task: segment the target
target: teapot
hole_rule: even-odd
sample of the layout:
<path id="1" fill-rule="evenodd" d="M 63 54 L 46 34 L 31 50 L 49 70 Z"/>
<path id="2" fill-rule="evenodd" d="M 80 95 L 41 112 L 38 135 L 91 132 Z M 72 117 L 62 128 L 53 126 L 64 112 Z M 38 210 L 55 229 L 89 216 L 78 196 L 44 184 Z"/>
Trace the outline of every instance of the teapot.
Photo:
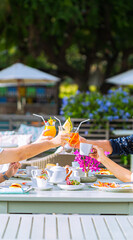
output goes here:
<path id="1" fill-rule="evenodd" d="M 63 167 L 59 166 L 58 162 L 57 164 L 56 162 L 56 166 L 55 166 L 50 169 L 46 169 L 48 168 L 44 169 L 48 172 L 49 179 L 50 178 L 49 182 L 57 184 L 58 183 L 64 182 L 66 178 L 69 174 L 69 173 L 70 172 L 66 173 L 66 169 Z"/>

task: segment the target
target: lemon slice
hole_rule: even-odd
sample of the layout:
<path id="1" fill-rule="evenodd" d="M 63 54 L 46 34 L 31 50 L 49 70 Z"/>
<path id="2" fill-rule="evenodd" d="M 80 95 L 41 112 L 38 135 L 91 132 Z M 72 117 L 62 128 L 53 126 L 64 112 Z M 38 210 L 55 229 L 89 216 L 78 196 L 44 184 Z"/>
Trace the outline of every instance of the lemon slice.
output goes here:
<path id="1" fill-rule="evenodd" d="M 63 127 L 66 131 L 66 132 L 70 133 L 71 132 L 73 127 L 70 117 L 65 121 L 64 125 L 63 123 Z"/>
<path id="2" fill-rule="evenodd" d="M 56 121 L 50 117 L 50 119 L 48 121 L 49 124 L 52 125 L 54 125 L 52 124 Z"/>

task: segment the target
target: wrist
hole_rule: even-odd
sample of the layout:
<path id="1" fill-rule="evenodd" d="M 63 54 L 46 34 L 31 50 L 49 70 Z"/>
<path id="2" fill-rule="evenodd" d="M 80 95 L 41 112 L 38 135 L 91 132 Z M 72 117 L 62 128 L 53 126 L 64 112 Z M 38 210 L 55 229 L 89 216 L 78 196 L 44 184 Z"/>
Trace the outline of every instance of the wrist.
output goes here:
<path id="1" fill-rule="evenodd" d="M 59 146 L 55 143 L 54 139 L 53 139 L 49 140 L 50 149 L 51 148 L 53 148 Z"/>
<path id="2" fill-rule="evenodd" d="M 4 175 L 5 175 L 9 178 L 13 177 L 12 176 L 12 174 L 7 170 Z"/>
<path id="3" fill-rule="evenodd" d="M 101 163 L 103 164 L 107 162 L 108 161 L 108 157 L 104 156 L 102 156 L 102 158 L 100 160 Z"/>
<path id="4" fill-rule="evenodd" d="M 5 180 L 9 180 L 10 176 L 7 176 L 9 175 L 5 172 L 1 173 L 4 175 L 2 175 L 4 179 Z"/>

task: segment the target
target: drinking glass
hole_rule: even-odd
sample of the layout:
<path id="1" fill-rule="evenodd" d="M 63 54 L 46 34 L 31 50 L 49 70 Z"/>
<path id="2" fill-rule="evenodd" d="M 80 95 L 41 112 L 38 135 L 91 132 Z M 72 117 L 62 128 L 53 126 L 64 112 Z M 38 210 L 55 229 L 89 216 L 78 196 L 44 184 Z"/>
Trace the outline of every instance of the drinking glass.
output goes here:
<path id="1" fill-rule="evenodd" d="M 44 133 L 44 136 L 50 136 L 55 137 L 56 135 L 56 130 L 55 123 L 54 121 L 52 125 L 48 124 L 50 123 L 45 123 L 45 130 L 49 130 L 49 131 Z"/>
<path id="2" fill-rule="evenodd" d="M 75 147 L 79 142 L 79 133 L 75 131 L 77 131 L 77 129 L 73 129 L 71 133 L 70 134 L 70 138 L 68 142 L 70 146 L 70 147 L 75 148 Z"/>
<path id="3" fill-rule="evenodd" d="M 67 145 L 66 143 L 64 147 L 63 145 L 63 150 L 68 153 L 69 153 L 73 150 L 72 149 L 69 145 L 68 142 Z M 64 130 L 62 126 L 60 126 L 58 127 L 59 131 L 60 134 L 64 134 L 68 133 L 65 129 Z M 70 139 L 66 139 L 67 143 L 69 140 Z"/>

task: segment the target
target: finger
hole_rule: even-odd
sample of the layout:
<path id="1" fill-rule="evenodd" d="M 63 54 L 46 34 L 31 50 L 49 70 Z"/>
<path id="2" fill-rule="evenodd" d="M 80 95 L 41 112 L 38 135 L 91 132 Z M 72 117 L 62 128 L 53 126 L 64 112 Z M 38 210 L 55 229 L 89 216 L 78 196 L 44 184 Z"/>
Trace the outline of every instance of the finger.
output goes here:
<path id="1" fill-rule="evenodd" d="M 45 130 L 41 133 L 43 134 L 51 130 L 49 129 Z"/>

